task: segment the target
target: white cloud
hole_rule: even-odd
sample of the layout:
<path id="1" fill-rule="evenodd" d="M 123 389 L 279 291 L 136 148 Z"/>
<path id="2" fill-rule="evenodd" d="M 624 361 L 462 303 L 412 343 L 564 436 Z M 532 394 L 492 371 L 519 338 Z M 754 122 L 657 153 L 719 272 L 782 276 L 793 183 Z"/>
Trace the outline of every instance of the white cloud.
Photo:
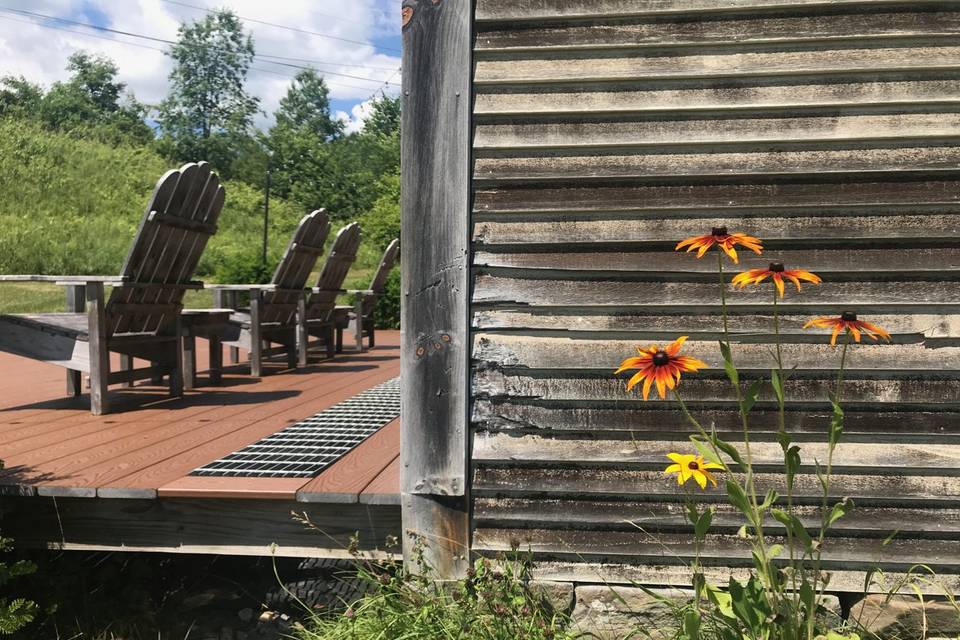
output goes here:
<path id="1" fill-rule="evenodd" d="M 185 4 L 215 8 L 224 5 L 244 17 L 332 36 L 322 37 L 247 21 L 244 26 L 253 35 L 258 56 L 248 77 L 247 90 L 260 99 L 262 108 L 268 115 L 257 118 L 257 126 L 268 126 L 278 103 L 298 69 L 287 65 L 311 65 L 326 77 L 333 99 L 361 103 L 382 88 L 381 82 L 390 77 L 395 84 L 385 89 L 391 95 L 398 93 L 400 53 L 375 47 L 373 41 L 399 32 L 399 4 L 394 0 L 277 0 L 268 4 L 260 0 L 182 0 Z M 0 11 L 0 75 L 20 75 L 45 85 L 68 77 L 64 68 L 70 54 L 80 49 L 105 55 L 117 62 L 120 77 L 142 102 L 157 104 L 166 94 L 171 61 L 161 50 L 166 45 L 108 33 L 96 33 L 77 26 L 48 22 L 59 29 L 44 28 L 28 17 Z M 101 14 L 110 28 L 174 41 L 180 23 L 202 17 L 203 12 L 162 0 L 8 0 L 7 7 L 84 22 L 104 23 L 90 18 Z M 362 122 L 363 112 L 354 107 L 350 122 Z M 265 54 L 298 60 L 280 60 L 261 57 Z"/>
<path id="2" fill-rule="evenodd" d="M 335 118 L 343 122 L 345 126 L 345 133 L 354 133 L 360 131 L 363 127 L 372 110 L 372 99 L 357 104 L 352 107 L 350 113 L 340 110 L 336 111 Z"/>

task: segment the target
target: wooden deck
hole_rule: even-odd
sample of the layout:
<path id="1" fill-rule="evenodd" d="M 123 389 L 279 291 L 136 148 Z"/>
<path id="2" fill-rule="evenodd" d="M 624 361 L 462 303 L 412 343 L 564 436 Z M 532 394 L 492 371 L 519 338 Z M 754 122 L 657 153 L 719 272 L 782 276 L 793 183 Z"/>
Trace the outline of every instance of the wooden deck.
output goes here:
<path id="1" fill-rule="evenodd" d="M 190 471 L 399 375 L 399 331 L 377 333 L 378 347 L 365 353 L 346 352 L 329 361 L 318 359 L 305 369 L 287 371 L 282 363 L 267 364 L 262 379 L 250 378 L 246 364 L 227 368 L 220 386 L 205 386 L 206 340 L 198 345 L 199 388 L 178 399 L 169 398 L 164 388 L 144 385 L 128 389 L 111 387 L 114 414 L 92 417 L 85 397 L 66 398 L 64 369 L 0 353 L 0 456 L 6 467 L 0 474 L 0 504 L 5 532 L 26 542 L 72 548 L 128 548 L 191 552 L 262 553 L 276 542 L 284 555 L 339 555 L 338 545 L 346 546 L 353 531 L 360 531 L 370 549 L 399 532 L 399 422 L 392 422 L 314 478 L 229 478 L 189 476 Z M 302 512 L 327 535 L 308 532 L 289 513 Z"/>

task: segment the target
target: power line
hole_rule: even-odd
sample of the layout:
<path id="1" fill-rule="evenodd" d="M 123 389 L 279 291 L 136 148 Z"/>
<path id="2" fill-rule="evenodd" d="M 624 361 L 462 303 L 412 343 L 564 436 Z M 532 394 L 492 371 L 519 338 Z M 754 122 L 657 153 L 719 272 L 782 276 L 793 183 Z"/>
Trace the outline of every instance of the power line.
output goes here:
<path id="1" fill-rule="evenodd" d="M 212 12 L 216 10 L 209 7 L 191 4 L 177 0 L 162 0 L 166 3 L 196 10 L 208 12 Z M 332 19 L 338 21 L 356 24 L 365 24 L 359 21 L 328 13 L 312 12 L 316 15 Z M 297 28 L 279 24 L 275 27 L 290 30 L 296 30 Z M 246 18 L 241 18 L 246 20 Z"/>
<path id="2" fill-rule="evenodd" d="M 5 20 L 18 23 L 56 30 L 86 37 L 104 40 L 108 42 L 150 50 L 165 53 L 165 49 L 160 48 L 138 43 L 126 41 L 68 28 L 45 24 L 30 20 L 19 20 L 13 17 L 0 15 L 0 20 Z M 295 76 L 273 70 L 265 69 L 254 66 L 250 66 L 248 70 L 257 72 L 270 74 L 290 79 L 293 79 Z M 342 82 L 338 80 L 323 79 L 329 84 L 341 87 L 363 90 L 368 90 L 369 88 Z"/>
<path id="3" fill-rule="evenodd" d="M 24 15 L 35 18 L 54 21 L 69 24 L 100 31 L 171 45 L 176 45 L 176 42 L 168 39 L 125 31 L 78 21 L 7 7 L 0 6 L 0 10 L 20 15 Z M 287 62 L 277 62 L 266 58 L 281 57 L 267 54 L 255 54 L 254 58 L 260 58 L 263 62 L 304 70 L 314 70 L 321 71 L 326 74 L 356 79 L 366 82 L 381 83 L 379 79 L 373 79 L 321 69 L 315 69 L 309 66 L 299 65 Z"/>
<path id="4" fill-rule="evenodd" d="M 358 41 L 295 27 L 270 22 L 238 15 L 238 17 L 245 21 L 305 34 L 325 38 L 366 46 L 370 46 L 374 48 L 397 53 L 402 53 L 399 49 L 377 45 L 362 41 Z M 178 0 L 163 0 L 164 2 L 203 11 L 209 13 L 213 10 L 207 8 L 185 3 Z"/>

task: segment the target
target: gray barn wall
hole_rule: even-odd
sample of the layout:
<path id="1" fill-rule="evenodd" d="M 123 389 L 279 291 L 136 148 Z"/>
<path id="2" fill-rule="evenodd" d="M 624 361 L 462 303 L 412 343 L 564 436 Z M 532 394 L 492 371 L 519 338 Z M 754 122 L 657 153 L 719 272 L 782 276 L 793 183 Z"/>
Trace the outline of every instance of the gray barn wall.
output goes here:
<path id="1" fill-rule="evenodd" d="M 797 490 L 801 511 L 814 523 L 819 489 L 811 464 L 824 457 L 828 386 L 836 371 L 838 351 L 829 347 L 824 333 L 799 330 L 806 318 L 851 309 L 895 333 L 894 345 L 855 347 L 848 358 L 847 429 L 835 461 L 835 495 L 853 497 L 858 508 L 838 525 L 825 547 L 836 589 L 859 589 L 862 570 L 876 563 L 893 573 L 923 562 L 949 574 L 960 568 L 960 3 L 832 0 L 476 0 L 474 65 L 472 448 L 473 549 L 490 554 L 517 545 L 534 550 L 541 578 L 686 583 L 691 549 L 677 484 L 662 474 L 669 451 L 689 451 L 689 428 L 672 401 L 643 401 L 611 372 L 637 346 L 691 335 L 686 351 L 711 363 L 710 370 L 683 378 L 684 397 L 705 423 L 736 440 L 738 421 L 716 348 L 720 328 L 714 255 L 699 261 L 671 250 L 678 240 L 721 224 L 765 239 L 765 256 L 742 252 L 741 269 L 765 266 L 773 259 L 818 272 L 825 282 L 784 298 L 785 358 L 799 369 L 789 388 L 788 425 L 807 463 Z M 769 308 L 770 288 L 729 293 L 735 329 L 750 335 L 736 339 L 736 359 L 747 373 L 769 376 L 770 317 L 754 313 Z M 750 550 L 735 534 L 740 522 L 725 506 L 721 489 L 705 492 L 720 508 L 705 557 L 708 565 L 747 566 Z M 781 479 L 772 397 L 767 393 L 753 415 L 760 487 L 777 486 Z"/>

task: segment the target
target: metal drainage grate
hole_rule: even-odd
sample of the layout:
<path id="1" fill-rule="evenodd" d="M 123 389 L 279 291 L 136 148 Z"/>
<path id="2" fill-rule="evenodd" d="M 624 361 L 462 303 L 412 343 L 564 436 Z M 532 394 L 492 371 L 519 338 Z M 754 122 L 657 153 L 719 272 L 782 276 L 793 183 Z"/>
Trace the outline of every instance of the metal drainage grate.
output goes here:
<path id="1" fill-rule="evenodd" d="M 400 391 L 399 378 L 394 378 L 331 407 L 315 415 L 191 472 L 192 476 L 209 476 L 310 478 L 318 474 L 382 427 L 400 415 Z"/>

